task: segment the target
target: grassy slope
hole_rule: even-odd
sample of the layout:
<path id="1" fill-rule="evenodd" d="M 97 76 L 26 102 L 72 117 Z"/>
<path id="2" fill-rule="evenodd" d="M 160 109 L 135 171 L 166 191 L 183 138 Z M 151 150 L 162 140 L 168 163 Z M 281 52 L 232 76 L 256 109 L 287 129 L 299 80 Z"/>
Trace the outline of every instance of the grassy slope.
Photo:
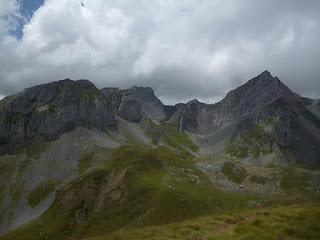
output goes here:
<path id="1" fill-rule="evenodd" d="M 174 151 L 161 146 L 155 149 L 144 149 L 132 146 L 123 146 L 114 151 L 111 158 L 106 159 L 103 167 L 95 170 L 77 180 L 72 182 L 59 193 L 53 205 L 38 219 L 6 235 L 3 239 L 45 239 L 64 239 L 70 237 L 77 239 L 102 235 L 114 231 L 123 227 L 130 228 L 169 223 L 197 217 L 229 209 L 245 207 L 247 203 L 251 198 L 242 194 L 233 195 L 214 188 L 208 178 L 200 171 L 194 167 L 193 156 L 185 151 Z M 114 178 L 122 170 L 126 170 L 124 178 L 109 192 L 108 196 L 121 195 L 115 199 L 108 198 L 103 199 L 104 191 L 108 188 L 111 174 L 115 173 Z"/>
<path id="2" fill-rule="evenodd" d="M 159 125 L 154 124 L 151 120 L 149 120 L 144 127 L 146 128 L 146 135 L 151 138 L 153 144 L 157 145 L 161 142 L 165 143 L 172 148 L 178 150 L 185 150 L 185 148 L 187 148 L 194 152 L 198 152 L 198 147 L 192 143 L 192 142 L 184 132 L 180 132 L 180 128 L 179 121 L 175 121 L 169 122 L 162 121 Z"/>
<path id="3" fill-rule="evenodd" d="M 177 123 L 162 123 L 158 125 L 151 125 L 147 132 L 153 140 L 156 145 L 161 142 L 165 142 L 174 150 L 161 146 L 152 149 L 140 144 L 123 146 L 114 150 L 106 150 L 104 159 L 99 161 L 100 168 L 95 169 L 71 183 L 59 192 L 53 205 L 41 217 L 6 235 L 3 239 L 81 239 L 85 238 L 110 239 L 137 239 L 210 239 L 210 237 L 226 239 L 248 237 L 241 229 L 251 228 L 251 217 L 247 222 L 240 219 L 246 219 L 248 214 L 258 220 L 254 224 L 253 231 L 260 231 L 270 228 L 275 225 L 280 229 L 279 234 L 286 231 L 287 227 L 280 218 L 279 222 L 275 215 L 283 210 L 279 208 L 269 209 L 265 215 L 257 210 L 238 210 L 247 208 L 249 200 L 258 200 L 247 195 L 222 191 L 214 187 L 206 175 L 196 168 L 193 156 L 186 151 L 184 146 L 196 152 L 196 148 L 183 132 L 179 132 Z M 296 195 L 309 195 L 308 191 L 301 190 L 309 179 L 297 170 L 284 168 L 281 186 L 283 190 L 297 199 Z M 244 178 L 249 177 L 243 169 L 229 164 L 223 166 L 221 172 L 234 182 L 242 182 Z M 79 163 L 79 173 L 84 173 L 92 164 L 92 155 L 88 154 Z M 293 208 L 288 208 L 287 213 L 292 220 L 291 225 L 295 226 L 295 214 L 306 213 L 312 211 L 307 207 L 301 207 L 298 212 Z M 224 212 L 231 209 L 238 209 L 236 213 L 230 212 L 218 215 L 205 217 L 185 222 L 180 222 L 189 219 L 193 219 L 202 216 Z M 252 181 L 264 184 L 266 179 L 252 177 Z M 306 221 L 310 222 L 319 215 L 310 215 Z M 120 182 L 112 183 L 111 179 L 118 178 Z M 279 199 L 278 204 L 288 200 Z M 125 171 L 123 179 L 119 176 Z M 238 232 L 231 232 L 236 228 Z M 319 209 L 315 208 L 316 214 Z"/>
<path id="4" fill-rule="evenodd" d="M 237 138 L 236 134 L 231 137 L 226 144 L 226 152 L 232 156 L 242 159 L 251 156 L 257 158 L 261 152 L 264 156 L 267 154 L 272 152 L 272 149 L 269 147 L 273 145 L 273 141 L 269 134 L 265 131 L 263 127 L 259 125 L 254 125 L 249 127 L 245 135 L 239 139 L 241 140 L 236 140 Z M 239 134 L 239 132 L 236 133 Z"/>
<path id="5" fill-rule="evenodd" d="M 301 205 L 283 206 L 261 209 L 255 209 L 240 211 L 231 211 L 220 214 L 198 218 L 191 221 L 185 221 L 162 226 L 157 226 L 117 231 L 112 234 L 90 239 L 91 240 L 119 240 L 126 239 L 131 240 L 155 239 L 159 240 L 178 239 L 198 239 L 206 240 L 221 239 L 225 240 L 234 239 L 253 239 L 257 240 L 262 239 L 320 239 L 320 205 Z"/>

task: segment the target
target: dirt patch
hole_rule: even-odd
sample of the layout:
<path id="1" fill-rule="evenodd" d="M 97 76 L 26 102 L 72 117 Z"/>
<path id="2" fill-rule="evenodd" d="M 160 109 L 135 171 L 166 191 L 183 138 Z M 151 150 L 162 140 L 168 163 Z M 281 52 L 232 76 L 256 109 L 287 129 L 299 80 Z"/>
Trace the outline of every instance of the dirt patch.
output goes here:
<path id="1" fill-rule="evenodd" d="M 226 224 L 224 225 L 220 228 L 215 230 L 216 231 L 211 232 L 211 236 L 213 235 L 217 235 L 224 231 L 225 231 L 232 228 L 237 224 L 241 222 L 247 221 L 248 219 L 252 218 L 252 216 L 248 216 L 246 217 L 240 218 L 235 221 L 236 222 Z"/>
<path id="2" fill-rule="evenodd" d="M 81 209 L 86 209 L 93 205 L 99 195 L 101 190 L 101 186 L 106 182 L 106 173 L 102 172 L 101 173 L 93 174 L 87 177 L 82 179 L 78 182 L 76 182 L 68 188 L 61 194 L 61 198 L 59 199 L 59 203 L 57 211 L 57 214 L 60 214 L 70 210 L 77 206 L 81 206 Z"/>
<path id="3" fill-rule="evenodd" d="M 254 217 L 255 215 L 253 214 L 248 216 L 242 217 L 237 218 L 239 219 L 235 219 L 235 221 L 227 222 L 228 223 L 224 225 L 217 229 L 216 229 L 209 234 L 200 238 L 196 239 L 199 240 L 206 240 L 210 237 L 217 235 L 218 235 L 223 232 L 232 228 L 236 225 L 241 222 L 244 222 Z"/>

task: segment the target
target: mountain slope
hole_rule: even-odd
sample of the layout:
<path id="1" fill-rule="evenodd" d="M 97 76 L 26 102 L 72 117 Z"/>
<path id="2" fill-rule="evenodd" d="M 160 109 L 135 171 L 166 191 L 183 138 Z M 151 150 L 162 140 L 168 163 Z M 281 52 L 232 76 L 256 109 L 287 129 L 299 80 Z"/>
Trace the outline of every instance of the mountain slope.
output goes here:
<path id="1" fill-rule="evenodd" d="M 246 158 L 247 161 L 253 164 L 255 159 L 260 158 L 259 164 L 265 164 L 269 161 L 264 161 L 265 157 L 270 154 L 267 158 L 272 159 L 277 164 L 286 164 L 302 160 L 315 164 L 319 164 L 320 155 L 319 151 L 320 141 L 320 122 L 319 107 L 316 100 L 305 99 L 294 93 L 287 87 L 276 77 L 272 77 L 267 70 L 242 86 L 229 92 L 223 100 L 213 105 L 201 103 L 195 100 L 183 105 L 178 105 L 179 109 L 173 116 L 172 119 L 180 119 L 182 128 L 187 132 L 193 133 L 194 141 L 200 148 L 200 152 L 221 154 L 225 153 L 235 157 Z"/>
<path id="2" fill-rule="evenodd" d="M 31 222 L 12 235 L 8 235 L 8 239 L 41 239 L 42 235 L 51 239 L 64 239 L 71 235 L 75 240 L 107 233 L 126 226 L 128 228 L 157 224 L 169 223 L 183 219 L 188 219 L 226 209 L 244 207 L 250 197 L 243 194 L 233 195 L 215 188 L 204 174 L 193 165 L 191 155 L 186 152 L 175 151 L 162 147 L 146 150 L 131 146 L 124 146 L 114 150 L 111 158 L 105 158 L 103 165 L 72 182 L 58 193 L 55 201 L 45 214 L 41 216 L 39 220 Z"/>
<path id="3" fill-rule="evenodd" d="M 34 87 L 0 101 L 0 236 L 15 228 L 3 239 L 42 239 L 47 236 L 51 239 L 71 238 L 76 239 L 99 236 L 125 228 L 136 228 L 179 221 L 230 209 L 249 208 L 257 204 L 263 206 L 270 202 L 288 204 L 293 202 L 314 201 L 319 195 L 320 174 L 316 169 L 320 162 L 320 108 L 319 101 L 300 97 L 289 89 L 277 78 L 265 71 L 242 86 L 228 93 L 223 100 L 215 104 L 204 104 L 196 100 L 173 106 L 164 106 L 150 88 L 136 87 L 125 90 L 106 88 L 99 90 L 88 80 L 72 81 L 68 79 Z M 301 160 L 306 167 L 313 166 L 313 170 L 301 169 Z"/>

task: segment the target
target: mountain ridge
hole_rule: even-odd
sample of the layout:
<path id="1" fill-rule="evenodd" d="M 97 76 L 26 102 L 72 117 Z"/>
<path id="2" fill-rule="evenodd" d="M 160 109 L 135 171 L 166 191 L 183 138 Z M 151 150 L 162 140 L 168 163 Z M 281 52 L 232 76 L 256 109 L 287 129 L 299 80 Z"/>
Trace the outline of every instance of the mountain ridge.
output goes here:
<path id="1" fill-rule="evenodd" d="M 28 228 L 30 239 L 38 239 L 39 223 L 49 237 L 66 238 L 72 235 L 76 239 L 86 236 L 94 236 L 96 230 L 106 228 L 106 233 L 127 226 L 144 226 L 150 224 L 160 224 L 192 218 L 208 213 L 246 206 L 252 201 L 283 201 L 310 199 L 317 195 L 320 176 L 317 172 L 293 167 L 300 164 L 310 169 L 320 166 L 320 101 L 301 97 L 294 93 L 277 78 L 266 71 L 238 88 L 231 91 L 218 103 L 208 104 L 193 100 L 173 106 L 166 106 L 156 97 L 152 89 L 135 86 L 129 89 L 106 88 L 99 90 L 88 80 L 74 81 L 67 79 L 33 87 L 0 101 L 0 171 L 2 175 L 0 182 L 0 236 L 26 223 L 26 227 L 18 228 L 16 238 L 23 235 L 18 232 Z M 56 227 L 50 225 L 55 220 Z"/>
<path id="2" fill-rule="evenodd" d="M 14 145 L 18 148 L 33 140 L 31 139 L 41 137 L 47 140 L 57 138 L 60 134 L 80 125 L 90 128 L 96 128 L 102 131 L 109 129 L 117 130 L 117 121 L 114 116 L 118 116 L 130 122 L 139 123 L 145 116 L 155 122 L 166 121 L 180 121 L 180 129 L 198 135 L 209 136 L 226 127 L 238 125 L 241 121 L 272 103 L 279 101 L 283 105 L 289 105 L 293 112 L 305 113 L 308 122 L 315 124 L 319 127 L 320 106 L 316 100 L 303 98 L 294 93 L 277 78 L 272 76 L 269 71 L 265 71 L 241 86 L 227 93 L 225 97 L 220 102 L 213 104 L 200 103 L 196 98 L 185 104 L 181 103 L 171 106 L 165 106 L 155 95 L 153 90 L 148 87 L 139 87 L 135 86 L 129 89 L 123 90 L 116 88 L 104 88 L 99 90 L 88 80 L 73 81 L 69 79 L 62 80 L 26 89 L 22 92 L 4 99 L 0 103 L 1 113 L 0 117 L 1 137 L 0 151 L 11 151 Z M 227 138 L 234 133 L 234 129 L 229 129 L 230 134 L 226 134 Z M 225 142 L 226 138 L 220 141 Z"/>

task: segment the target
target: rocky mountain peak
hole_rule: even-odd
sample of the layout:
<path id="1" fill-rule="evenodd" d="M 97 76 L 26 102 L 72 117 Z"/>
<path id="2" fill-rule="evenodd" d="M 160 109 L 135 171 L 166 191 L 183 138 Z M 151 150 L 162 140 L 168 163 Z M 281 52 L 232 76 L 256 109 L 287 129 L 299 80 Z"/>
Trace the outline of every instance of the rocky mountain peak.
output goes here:
<path id="1" fill-rule="evenodd" d="M 74 82 L 81 86 L 85 88 L 96 88 L 96 87 L 91 81 L 82 79 L 80 80 L 78 80 Z"/>
<path id="2" fill-rule="evenodd" d="M 258 74 L 258 79 L 262 80 L 263 79 L 272 79 L 273 77 L 269 71 L 267 70 L 263 71 L 259 76 Z"/>
<path id="3" fill-rule="evenodd" d="M 190 101 L 186 104 L 190 105 L 195 104 L 199 104 L 199 103 L 198 99 L 194 99 Z"/>
<path id="4" fill-rule="evenodd" d="M 26 89 L 22 92 L 7 98 L 0 102 L 0 152 L 12 150 L 28 144 L 38 139 L 50 140 L 59 137 L 61 133 L 69 130 L 79 125 L 89 128 L 95 128 L 103 130 L 110 126 L 114 125 L 115 121 L 111 105 L 97 88 L 90 81 L 86 80 L 73 81 L 69 79 L 66 79 L 50 83 L 40 85 Z"/>
<path id="5" fill-rule="evenodd" d="M 124 119 L 133 122 L 140 122 L 144 114 L 151 119 L 156 121 L 160 121 L 166 117 L 165 107 L 159 99 L 155 95 L 153 90 L 149 87 L 141 87 L 135 86 L 131 88 L 124 90 L 120 90 L 116 88 L 105 88 L 100 90 L 108 100 L 112 102 L 113 110 L 115 113 Z"/>
<path id="6" fill-rule="evenodd" d="M 141 100 L 147 101 L 158 100 L 154 93 L 153 89 L 152 89 L 149 87 L 139 87 L 135 86 L 128 90 L 129 94 L 134 95 Z"/>
<path id="7" fill-rule="evenodd" d="M 259 75 L 253 78 L 243 85 L 229 92 L 223 100 L 218 104 L 220 107 L 220 114 L 225 115 L 231 115 L 236 117 L 256 110 L 276 100 L 285 95 L 293 94 L 289 88 L 281 82 L 278 78 L 271 75 L 269 71 L 264 71 Z"/>

